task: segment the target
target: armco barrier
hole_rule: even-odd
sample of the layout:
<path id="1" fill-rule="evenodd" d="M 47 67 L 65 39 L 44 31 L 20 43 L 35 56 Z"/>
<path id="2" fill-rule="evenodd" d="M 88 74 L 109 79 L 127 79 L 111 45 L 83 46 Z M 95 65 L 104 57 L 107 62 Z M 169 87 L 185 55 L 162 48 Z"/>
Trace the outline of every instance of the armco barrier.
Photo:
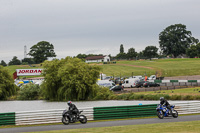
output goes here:
<path id="1" fill-rule="evenodd" d="M 149 105 L 142 105 L 126 106 L 121 106 L 105 107 L 94 107 L 94 120 L 111 119 L 129 118 L 138 117 L 151 116 L 155 116 L 156 114 L 155 109 L 157 105 L 158 104 L 153 104 Z"/>
<path id="2" fill-rule="evenodd" d="M 156 114 L 156 108 L 157 104 L 151 104 L 149 105 L 142 105 L 122 106 L 103 107 L 99 107 L 81 108 L 78 110 L 83 110 L 82 114 L 86 116 L 89 120 L 95 120 L 110 119 L 131 118 L 147 116 L 155 116 Z M 61 121 L 62 113 L 64 109 L 60 109 L 54 110 L 56 109 L 52 110 L 49 110 L 31 111 L 15 112 L 17 113 L 11 112 L 13 113 L 0 113 L 0 126 L 3 125 L 29 125 L 34 124 L 55 123 L 60 123 Z M 200 113 L 200 101 L 183 101 L 185 102 L 179 101 L 168 101 L 171 105 L 175 104 L 175 109 L 177 110 L 179 114 L 189 114 Z"/>
<path id="3" fill-rule="evenodd" d="M 3 125 L 15 125 L 15 113 L 13 112 L 9 112 L 11 113 L 0 113 L 0 126 Z"/>

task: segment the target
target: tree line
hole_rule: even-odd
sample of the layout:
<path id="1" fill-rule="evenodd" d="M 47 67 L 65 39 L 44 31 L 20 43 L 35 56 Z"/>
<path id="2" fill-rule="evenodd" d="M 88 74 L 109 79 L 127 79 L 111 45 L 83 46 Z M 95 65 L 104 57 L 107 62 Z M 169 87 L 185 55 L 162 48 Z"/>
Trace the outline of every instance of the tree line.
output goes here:
<path id="1" fill-rule="evenodd" d="M 141 59 L 139 58 L 146 59 L 150 59 L 156 57 L 164 57 L 168 56 L 174 58 L 185 55 L 186 56 L 192 58 L 196 57 L 200 58 L 200 45 L 199 40 L 195 38 L 192 36 L 192 32 L 186 29 L 186 25 L 180 24 L 176 24 L 166 27 L 159 35 L 159 48 L 155 46 L 147 46 L 144 50 L 137 53 L 133 47 L 128 49 L 127 53 L 124 52 L 124 48 L 122 43 L 120 46 L 120 49 L 118 54 L 115 56 L 113 56 L 113 59 Z M 0 64 L 0 65 L 5 66 L 9 65 L 32 64 L 36 64 L 44 62 L 46 60 L 51 57 L 56 57 L 56 55 L 54 51 L 54 46 L 48 42 L 46 41 L 41 41 L 34 45 L 30 48 L 30 52 L 28 54 L 33 58 L 25 58 L 21 61 L 16 57 L 18 56 L 14 56 L 12 60 L 11 59 L 7 65 L 3 59 Z M 79 53 L 76 57 L 84 60 L 86 57 L 91 56 L 104 55 L 102 54 L 88 54 L 88 55 Z M 159 53 L 157 52 L 160 47 L 160 51 Z"/>

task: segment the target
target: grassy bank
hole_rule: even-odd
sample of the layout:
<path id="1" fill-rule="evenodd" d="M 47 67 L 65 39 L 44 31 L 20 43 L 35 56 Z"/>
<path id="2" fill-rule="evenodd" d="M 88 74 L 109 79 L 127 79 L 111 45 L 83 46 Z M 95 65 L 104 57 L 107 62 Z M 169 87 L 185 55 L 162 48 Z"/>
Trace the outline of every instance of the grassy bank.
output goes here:
<path id="1" fill-rule="evenodd" d="M 145 73 L 149 76 L 155 74 L 156 72 L 160 74 L 164 77 L 179 76 L 199 75 L 200 75 L 200 59 L 198 58 L 192 58 L 190 59 L 168 59 L 148 60 L 127 61 L 115 61 L 118 63 L 114 64 L 93 63 L 90 65 L 94 65 L 95 64 L 101 67 L 102 68 L 102 72 L 110 76 L 128 76 L 126 77 L 132 76 L 132 71 L 134 75 L 144 75 Z M 30 65 L 18 65 L 8 66 L 5 68 L 9 69 L 11 75 L 12 74 L 17 70 L 15 69 L 24 69 L 37 68 L 41 68 L 40 64 L 34 64 L 33 67 L 28 66 Z"/>
<path id="2" fill-rule="evenodd" d="M 159 132 L 167 133 L 171 132 L 178 133 L 176 132 L 187 133 L 200 133 L 200 121 L 192 121 L 188 122 L 175 122 L 167 123 L 151 124 L 133 125 L 125 126 L 121 126 L 105 127 L 95 128 L 77 129 L 62 130 L 54 131 L 48 131 L 36 132 L 39 133 L 78 133 L 76 132 L 85 133 L 133 133 L 131 132 L 140 133 L 161 133 Z"/>
<path id="3" fill-rule="evenodd" d="M 149 76 L 156 73 L 156 71 L 161 74 L 162 77 L 180 76 L 199 75 L 200 75 L 200 68 L 199 70 L 200 63 L 200 59 L 195 59 L 191 58 L 193 59 L 165 59 L 151 60 L 153 61 L 147 60 L 127 61 L 117 61 L 117 63 L 115 64 L 110 64 L 100 65 L 102 68 L 103 73 L 110 75 L 120 76 L 120 72 L 122 76 L 131 76 L 132 72 L 134 72 L 134 75 L 144 75 L 145 71 L 148 76 Z M 114 69 L 107 69 L 111 67 Z M 130 66 L 125 66 L 124 64 L 128 65 Z M 128 68 L 127 70 L 125 69 Z"/>
<path id="4" fill-rule="evenodd" d="M 169 100 L 200 100 L 200 87 L 195 87 L 197 88 L 187 88 L 183 89 L 169 90 L 155 91 L 137 92 L 132 92 L 116 94 L 114 96 L 111 92 L 107 98 L 102 100 L 158 100 L 161 98 L 159 97 L 164 97 Z M 96 100 L 100 100 L 102 99 L 98 99 Z"/>

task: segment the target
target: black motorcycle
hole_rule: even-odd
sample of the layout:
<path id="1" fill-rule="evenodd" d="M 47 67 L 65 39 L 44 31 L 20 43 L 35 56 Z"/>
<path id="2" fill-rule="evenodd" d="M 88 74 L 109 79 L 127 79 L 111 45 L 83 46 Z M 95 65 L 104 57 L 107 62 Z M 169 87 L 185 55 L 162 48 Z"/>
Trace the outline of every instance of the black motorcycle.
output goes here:
<path id="1" fill-rule="evenodd" d="M 84 111 L 81 111 L 76 115 L 71 113 L 73 112 L 69 110 L 64 110 L 62 116 L 62 122 L 64 125 L 68 125 L 70 123 L 74 123 L 79 121 L 83 124 L 87 123 L 87 119 L 86 116 L 82 115 L 79 114 L 82 114 L 80 113 Z"/>

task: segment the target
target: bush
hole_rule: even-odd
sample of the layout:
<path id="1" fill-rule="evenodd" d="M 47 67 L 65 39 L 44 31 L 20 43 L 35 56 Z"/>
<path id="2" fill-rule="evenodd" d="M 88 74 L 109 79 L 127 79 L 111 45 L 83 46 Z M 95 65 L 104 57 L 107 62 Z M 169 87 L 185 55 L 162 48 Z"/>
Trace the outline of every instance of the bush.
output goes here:
<path id="1" fill-rule="evenodd" d="M 194 100 L 194 97 L 191 95 L 185 95 L 187 96 L 183 96 L 183 100 Z"/>
<path id="2" fill-rule="evenodd" d="M 6 100 L 11 96 L 15 95 L 17 91 L 19 88 L 14 84 L 14 80 L 13 79 L 9 73 L 8 69 L 7 69 L 0 65 L 0 100 Z"/>
<path id="3" fill-rule="evenodd" d="M 181 95 L 172 95 L 170 99 L 171 100 L 181 100 L 182 96 L 181 98 Z"/>
<path id="4" fill-rule="evenodd" d="M 96 100 L 110 100 L 110 98 L 115 98 L 114 93 L 107 88 L 108 87 L 103 87 L 99 86 L 98 89 L 97 87 L 95 91 L 97 92 L 95 92 L 96 94 L 93 99 Z"/>
<path id="5" fill-rule="evenodd" d="M 30 84 L 24 85 L 20 88 L 20 92 L 19 90 L 17 99 L 20 100 L 35 100 L 39 99 L 40 94 L 41 90 L 40 92 L 40 88 L 39 86 L 32 83 L 28 83 Z"/>

